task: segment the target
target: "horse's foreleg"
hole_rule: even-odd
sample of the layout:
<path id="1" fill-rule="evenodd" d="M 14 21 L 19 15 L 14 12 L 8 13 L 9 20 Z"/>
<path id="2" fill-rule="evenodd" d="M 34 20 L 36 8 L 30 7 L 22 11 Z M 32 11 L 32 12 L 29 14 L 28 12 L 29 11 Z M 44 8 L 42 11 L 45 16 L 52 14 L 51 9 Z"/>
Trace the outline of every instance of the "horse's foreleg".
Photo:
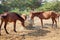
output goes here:
<path id="1" fill-rule="evenodd" d="M 41 25 L 43 29 L 43 20 L 41 18 Z"/>
<path id="2" fill-rule="evenodd" d="M 24 22 L 21 22 L 22 26 L 25 27 Z"/>
<path id="3" fill-rule="evenodd" d="M 9 34 L 6 28 L 8 22 L 6 20 L 5 23 L 4 28 L 7 34 Z"/>
<path id="4" fill-rule="evenodd" d="M 52 29 L 54 24 L 54 19 L 52 17 Z"/>
<path id="5" fill-rule="evenodd" d="M 34 16 L 30 19 L 33 20 L 31 22 L 33 26 L 34 24 Z"/>
<path id="6" fill-rule="evenodd" d="M 1 20 L 0 29 L 0 36 L 1 34 L 1 29 L 3 22 L 3 20 Z"/>
<path id="7" fill-rule="evenodd" d="M 33 20 L 33 26 L 34 24 L 34 18 Z"/>
<path id="8" fill-rule="evenodd" d="M 17 32 L 16 29 L 16 21 L 14 21 L 14 31 Z"/>

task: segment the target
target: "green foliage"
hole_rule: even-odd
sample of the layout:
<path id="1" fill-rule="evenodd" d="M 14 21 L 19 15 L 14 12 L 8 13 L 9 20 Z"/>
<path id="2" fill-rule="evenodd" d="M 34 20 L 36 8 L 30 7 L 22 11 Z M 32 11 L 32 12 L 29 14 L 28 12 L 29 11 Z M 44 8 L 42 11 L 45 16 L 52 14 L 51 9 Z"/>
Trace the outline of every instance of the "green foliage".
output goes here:
<path id="1" fill-rule="evenodd" d="M 56 3 L 53 8 L 53 10 L 58 11 L 56 12 L 60 11 L 60 1 L 56 2 Z"/>
<path id="2" fill-rule="evenodd" d="M 51 10 L 56 11 L 58 11 L 56 12 L 60 11 L 60 3 L 59 5 L 60 1 L 56 2 L 51 2 L 49 3 L 47 2 L 40 7 L 35 10 L 42 11 L 53 11 Z"/>
<path id="3" fill-rule="evenodd" d="M 4 13 L 2 12 L 5 11 L 10 10 L 8 9 L 10 8 L 5 5 L 0 4 L 0 13 Z"/>
<path id="4" fill-rule="evenodd" d="M 28 15 L 30 10 L 28 7 L 26 10 L 22 11 L 20 9 L 16 8 L 12 10 L 9 11 L 11 12 L 15 12 L 19 14 L 27 14 Z"/>
<path id="5" fill-rule="evenodd" d="M 3 0 L 2 4 L 0 6 L 0 13 L 1 13 L 6 10 L 10 11 L 11 12 L 16 12 L 21 14 L 24 13 L 28 15 L 31 9 L 35 9 L 35 11 L 51 11 L 49 10 L 58 11 L 56 12 L 60 11 L 60 1 L 53 2 L 49 2 L 45 1 L 43 5 L 40 1 L 36 0 Z"/>
<path id="6" fill-rule="evenodd" d="M 40 6 L 40 3 L 38 3 L 38 0 L 5 0 L 7 1 L 3 1 L 3 5 L 7 5 L 9 7 L 15 9 L 13 8 L 18 8 L 23 11 L 24 10 L 28 7 L 32 8 L 30 9 L 34 8 L 34 9 Z"/>
<path id="7" fill-rule="evenodd" d="M 18 8 L 16 8 L 14 9 L 9 11 L 12 12 L 20 13 L 20 12 Z"/>
<path id="8" fill-rule="evenodd" d="M 3 12 L 3 10 L 0 10 L 0 14 L 4 13 Z"/>

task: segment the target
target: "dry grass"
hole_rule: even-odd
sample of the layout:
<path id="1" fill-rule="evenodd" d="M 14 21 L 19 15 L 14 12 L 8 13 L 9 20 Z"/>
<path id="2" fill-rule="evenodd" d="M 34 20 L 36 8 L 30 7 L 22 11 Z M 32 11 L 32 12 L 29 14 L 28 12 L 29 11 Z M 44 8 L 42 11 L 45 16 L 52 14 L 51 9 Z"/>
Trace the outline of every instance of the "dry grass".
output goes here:
<path id="1" fill-rule="evenodd" d="M 28 29 L 23 28 L 22 25 L 21 26 L 19 21 L 17 21 L 17 25 L 16 28 L 17 32 L 16 34 L 13 30 L 13 23 L 8 23 L 7 28 L 7 29 L 10 34 L 6 34 L 3 26 L 4 26 L 3 24 L 1 31 L 2 29 L 1 33 L 2 31 L 2 36 L 0 36 L 0 40 L 60 40 L 60 26 L 59 28 L 60 23 L 58 24 L 58 28 L 56 29 L 52 28 L 51 25 L 52 21 L 51 23 L 51 19 L 47 20 L 44 20 L 44 27 L 45 28 L 41 29 L 41 25 L 39 19 L 37 18 L 35 18 L 35 23 L 34 21 L 35 25 L 34 23 L 34 28 Z M 28 23 L 25 24 L 28 25 Z M 29 28 L 31 27 L 30 25 Z M 54 25 L 54 27 L 55 27 L 55 26 Z"/>

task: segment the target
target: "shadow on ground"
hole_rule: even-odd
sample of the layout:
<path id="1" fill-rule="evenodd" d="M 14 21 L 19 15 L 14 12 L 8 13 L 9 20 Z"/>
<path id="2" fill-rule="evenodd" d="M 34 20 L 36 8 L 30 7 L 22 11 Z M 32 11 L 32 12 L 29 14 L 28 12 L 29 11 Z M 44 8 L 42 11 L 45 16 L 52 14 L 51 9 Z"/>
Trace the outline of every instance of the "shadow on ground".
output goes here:
<path id="1" fill-rule="evenodd" d="M 36 30 L 38 31 L 31 32 L 25 35 L 32 36 L 43 36 L 48 35 L 46 34 L 51 32 L 48 30 L 41 29 L 40 26 L 34 26 L 36 27 L 30 26 L 26 28 L 29 30 Z"/>
<path id="2" fill-rule="evenodd" d="M 46 23 L 45 25 L 44 23 L 45 28 L 52 27 L 52 24 L 50 24 Z M 56 27 L 55 23 L 53 26 L 54 27 Z M 57 24 L 57 26 L 58 26 L 58 25 Z"/>
<path id="3" fill-rule="evenodd" d="M 26 35 L 31 36 L 43 36 L 48 35 L 46 34 L 51 32 L 47 30 L 45 30 L 39 29 L 41 30 L 37 30 L 36 32 L 29 33 Z"/>

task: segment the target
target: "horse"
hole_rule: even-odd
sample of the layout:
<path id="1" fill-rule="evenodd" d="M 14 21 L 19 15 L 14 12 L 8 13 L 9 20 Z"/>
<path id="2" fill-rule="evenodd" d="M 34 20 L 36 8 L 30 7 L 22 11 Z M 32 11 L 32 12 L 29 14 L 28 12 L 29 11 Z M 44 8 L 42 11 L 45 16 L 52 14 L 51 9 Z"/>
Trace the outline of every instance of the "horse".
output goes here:
<path id="1" fill-rule="evenodd" d="M 13 22 L 14 24 L 14 31 L 17 32 L 16 29 L 16 22 L 17 20 L 21 21 L 22 26 L 25 27 L 24 23 L 25 21 L 25 19 L 21 17 L 22 16 L 14 12 L 5 12 L 2 14 L 0 14 L 1 23 L 0 26 L 0 36 L 1 34 L 1 27 L 3 23 L 4 22 L 5 22 L 4 27 L 5 30 L 7 34 L 9 34 L 6 28 L 6 27 L 8 23 L 9 22 Z"/>
<path id="2" fill-rule="evenodd" d="M 58 13 L 54 11 L 47 11 L 43 12 L 45 11 L 36 12 L 32 11 L 31 13 L 30 11 L 30 16 L 31 20 L 35 20 L 34 19 L 35 16 L 39 17 L 40 21 L 41 19 L 41 25 L 43 29 L 43 19 L 47 19 L 46 20 L 51 18 L 52 20 L 52 28 L 54 24 L 55 21 L 56 27 L 57 29 L 57 22 L 56 18 L 59 18 L 60 15 L 56 14 Z"/>

